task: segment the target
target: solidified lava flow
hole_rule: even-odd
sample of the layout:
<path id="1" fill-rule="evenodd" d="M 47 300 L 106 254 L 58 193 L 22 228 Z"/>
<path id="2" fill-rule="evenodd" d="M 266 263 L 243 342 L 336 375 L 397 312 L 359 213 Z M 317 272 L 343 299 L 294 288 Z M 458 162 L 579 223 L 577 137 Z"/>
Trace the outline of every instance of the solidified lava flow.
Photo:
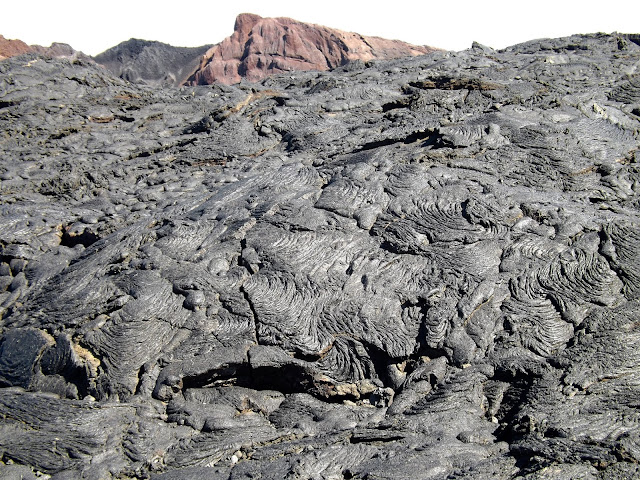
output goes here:
<path id="1" fill-rule="evenodd" d="M 158 479 L 628 479 L 640 477 L 640 89 L 638 36 L 597 34 L 533 41 L 498 51 L 477 44 L 461 52 L 438 51 L 404 59 L 350 63 L 329 71 L 288 72 L 251 83 L 163 88 L 130 83 L 87 61 L 21 55 L 0 63 L 0 478 Z"/>

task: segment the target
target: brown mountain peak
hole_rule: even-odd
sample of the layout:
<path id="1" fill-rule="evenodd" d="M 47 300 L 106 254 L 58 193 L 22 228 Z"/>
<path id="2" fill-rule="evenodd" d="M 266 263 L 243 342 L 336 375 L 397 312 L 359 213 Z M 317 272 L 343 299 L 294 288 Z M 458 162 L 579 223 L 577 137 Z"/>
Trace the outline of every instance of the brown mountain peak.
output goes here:
<path id="1" fill-rule="evenodd" d="M 190 84 L 210 84 L 216 82 L 228 84 L 239 83 L 243 77 L 250 81 L 257 81 L 269 75 L 291 71 L 328 70 L 356 60 L 368 61 L 375 59 L 387 59 L 420 55 L 432 52 L 435 48 L 413 45 L 396 40 L 388 40 L 377 37 L 368 37 L 327 27 L 300 22 L 287 17 L 271 18 L 263 18 L 255 14 L 243 13 L 236 18 L 234 33 L 220 43 L 208 50 L 202 58 L 199 66 L 185 83 Z"/>
<path id="2" fill-rule="evenodd" d="M 240 13 L 236 18 L 234 29 L 234 33 L 236 33 L 240 36 L 245 37 L 250 33 L 254 25 L 259 22 L 263 18 L 258 15 L 250 13 Z"/>

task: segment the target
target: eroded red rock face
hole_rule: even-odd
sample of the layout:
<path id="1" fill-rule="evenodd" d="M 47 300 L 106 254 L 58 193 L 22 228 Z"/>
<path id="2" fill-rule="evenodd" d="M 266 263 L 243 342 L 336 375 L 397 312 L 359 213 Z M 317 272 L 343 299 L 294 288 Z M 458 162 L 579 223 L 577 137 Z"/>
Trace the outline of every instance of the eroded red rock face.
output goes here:
<path id="1" fill-rule="evenodd" d="M 71 46 L 61 43 L 54 43 L 49 47 L 45 47 L 38 45 L 29 45 L 21 40 L 15 39 L 6 39 L 4 36 L 0 35 L 0 60 L 27 53 L 35 53 L 50 57 L 69 57 L 77 55 L 87 59 L 89 58 L 80 52 L 76 52 Z"/>
<path id="2" fill-rule="evenodd" d="M 233 34 L 207 51 L 196 70 L 185 83 L 190 84 L 210 84 L 216 82 L 227 84 L 239 83 L 243 77 L 250 81 L 257 81 L 271 74 L 293 71 L 308 70 L 328 70 L 355 60 L 387 59 L 426 54 L 436 49 L 430 47 L 413 45 L 395 40 L 388 40 L 377 37 L 369 37 L 316 25 L 303 23 L 289 18 L 265 18 L 252 14 L 242 14 L 237 17 Z"/>
<path id="3" fill-rule="evenodd" d="M 22 41 L 20 40 L 16 40 L 6 39 L 4 36 L 0 35 L 0 60 L 21 54 L 28 53 L 32 51 L 31 47 Z"/>

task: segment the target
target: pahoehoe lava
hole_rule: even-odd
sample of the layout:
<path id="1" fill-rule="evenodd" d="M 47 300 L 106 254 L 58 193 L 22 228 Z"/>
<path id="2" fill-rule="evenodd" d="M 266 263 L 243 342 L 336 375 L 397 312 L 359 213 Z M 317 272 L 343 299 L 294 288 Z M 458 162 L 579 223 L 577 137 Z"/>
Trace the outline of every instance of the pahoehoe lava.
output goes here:
<path id="1" fill-rule="evenodd" d="M 640 81 L 638 35 L 594 34 L 533 41 L 496 51 L 475 43 L 471 49 L 392 60 L 350 63 L 330 71 L 289 72 L 251 83 L 163 88 L 128 83 L 89 61 L 24 55 L 0 61 L 0 478 L 174 479 L 631 479 L 640 477 Z"/>

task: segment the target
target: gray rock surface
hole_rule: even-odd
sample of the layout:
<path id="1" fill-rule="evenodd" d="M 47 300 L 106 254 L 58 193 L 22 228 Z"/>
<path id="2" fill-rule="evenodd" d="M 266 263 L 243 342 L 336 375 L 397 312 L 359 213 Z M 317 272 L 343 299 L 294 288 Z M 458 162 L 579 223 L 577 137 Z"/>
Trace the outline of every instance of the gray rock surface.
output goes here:
<path id="1" fill-rule="evenodd" d="M 199 66 L 201 56 L 211 48 L 211 44 L 198 47 L 177 47 L 160 42 L 136 39 L 132 38 L 93 57 L 96 62 L 109 70 L 113 74 L 130 82 L 161 86 L 180 86 L 193 72 Z"/>
<path id="2" fill-rule="evenodd" d="M 349 65 L 331 72 L 290 73 L 253 84 L 162 89 L 130 84 L 89 63 L 21 55 L 0 63 L 0 478 L 297 479 L 495 479 L 638 478 L 640 455 L 638 400 L 640 380 L 640 227 L 639 210 L 640 47 L 635 36 L 601 34 L 533 41 L 497 52 L 477 44 L 463 52 L 438 52 L 410 59 Z"/>

